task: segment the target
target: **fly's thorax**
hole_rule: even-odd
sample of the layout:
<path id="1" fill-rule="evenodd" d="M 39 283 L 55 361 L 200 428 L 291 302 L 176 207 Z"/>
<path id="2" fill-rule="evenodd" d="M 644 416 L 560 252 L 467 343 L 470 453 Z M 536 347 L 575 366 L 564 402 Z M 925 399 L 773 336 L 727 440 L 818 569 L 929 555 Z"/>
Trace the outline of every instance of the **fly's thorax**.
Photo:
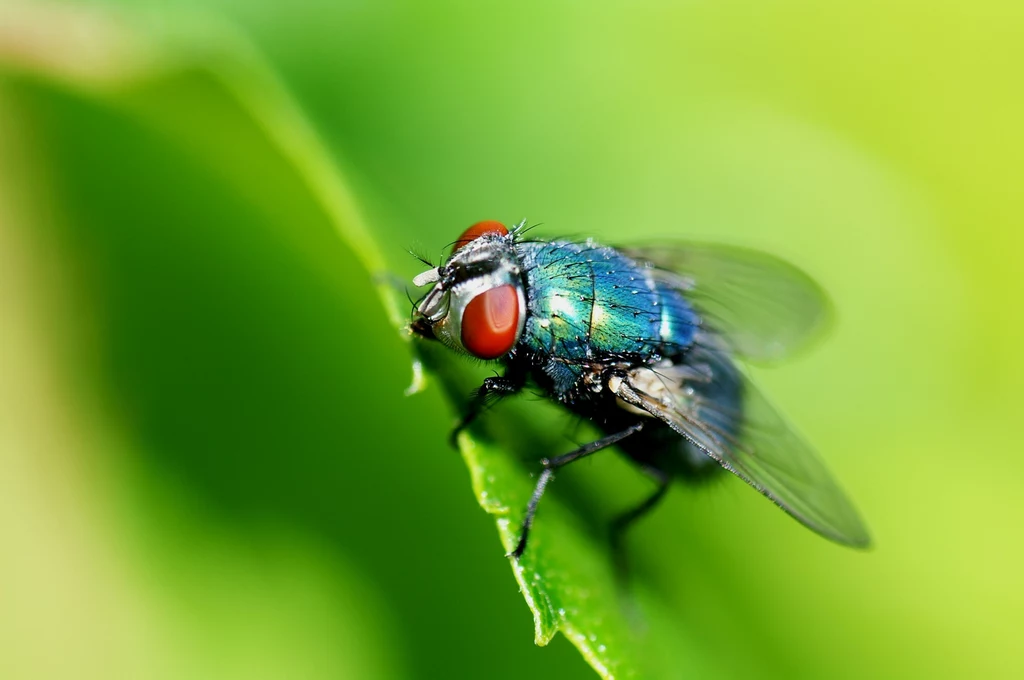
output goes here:
<path id="1" fill-rule="evenodd" d="M 416 286 L 434 285 L 417 307 L 417 316 L 429 325 L 435 337 L 454 349 L 465 352 L 482 359 L 497 359 L 509 352 L 515 345 L 522 334 L 527 314 L 527 306 L 521 273 L 522 268 L 514 248 L 513 237 L 498 223 L 479 223 L 469 229 L 456 243 L 456 248 L 442 266 L 425 272 L 414 279 Z"/>
<path id="2" fill-rule="evenodd" d="M 681 353 L 690 343 L 699 320 L 682 293 L 661 284 L 646 265 L 636 262 L 615 249 L 588 242 L 580 243 L 553 241 L 538 243 L 522 243 L 517 246 L 527 281 L 529 315 L 522 342 L 536 354 L 572 361 L 589 362 L 613 356 L 631 356 L 644 363 L 654 357 Z"/>

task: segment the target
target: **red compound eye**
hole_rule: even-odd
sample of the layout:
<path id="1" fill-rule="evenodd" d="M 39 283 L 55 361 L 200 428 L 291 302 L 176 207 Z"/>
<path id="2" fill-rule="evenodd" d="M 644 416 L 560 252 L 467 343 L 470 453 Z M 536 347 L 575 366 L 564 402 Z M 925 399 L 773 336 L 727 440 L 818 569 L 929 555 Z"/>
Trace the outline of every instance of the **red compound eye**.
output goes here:
<path id="1" fill-rule="evenodd" d="M 519 301 L 517 292 L 514 286 L 507 284 L 486 291 L 474 297 L 466 307 L 463 313 L 461 327 L 461 337 L 463 346 L 472 354 L 482 359 L 495 359 L 509 351 L 515 345 L 519 318 Z"/>
<path id="2" fill-rule="evenodd" d="M 500 222 L 493 220 L 486 220 L 474 224 L 465 230 L 455 243 L 453 250 L 454 252 L 482 235 L 490 233 L 504 235 L 508 235 L 508 229 Z"/>

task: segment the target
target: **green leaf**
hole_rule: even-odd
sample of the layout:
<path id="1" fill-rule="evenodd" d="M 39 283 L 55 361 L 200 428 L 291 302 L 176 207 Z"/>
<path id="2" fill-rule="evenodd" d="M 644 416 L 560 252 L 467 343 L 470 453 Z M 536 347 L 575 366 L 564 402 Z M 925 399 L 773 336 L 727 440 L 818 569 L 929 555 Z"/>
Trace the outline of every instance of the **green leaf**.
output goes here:
<path id="1" fill-rule="evenodd" d="M 561 506 L 555 498 L 546 498 L 547 503 L 532 535 L 530 545 L 519 561 L 512 560 L 512 570 L 524 599 L 534 616 L 536 644 L 545 645 L 559 632 L 565 634 L 592 667 L 604 678 L 651 677 L 642 672 L 637 647 L 616 592 L 615 576 L 610 572 L 607 552 L 586 538 L 569 510 Z M 473 488 L 481 507 L 496 517 L 496 525 L 506 552 L 512 551 L 518 540 L 523 511 L 534 487 L 534 480 L 503 447 L 466 435 L 459 442 L 472 476 Z"/>

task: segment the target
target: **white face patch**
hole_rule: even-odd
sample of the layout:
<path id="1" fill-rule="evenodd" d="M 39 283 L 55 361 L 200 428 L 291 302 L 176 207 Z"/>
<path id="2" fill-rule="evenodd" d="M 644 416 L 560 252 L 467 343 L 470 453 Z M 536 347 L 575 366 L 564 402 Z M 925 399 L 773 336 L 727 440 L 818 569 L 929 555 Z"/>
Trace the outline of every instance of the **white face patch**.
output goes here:
<path id="1" fill-rule="evenodd" d="M 436 338 L 457 351 L 466 351 L 462 344 L 461 329 L 463 313 L 473 299 L 486 291 L 506 285 L 512 285 L 517 292 L 518 309 L 518 325 L 515 338 L 517 342 L 523 331 L 526 317 L 526 300 L 520 276 L 520 267 L 510 238 L 502 235 L 484 234 L 453 252 L 446 263 L 441 267 L 425 271 L 412 280 L 415 286 L 434 285 L 420 303 L 416 311 L 430 326 Z M 474 273 L 464 276 L 457 276 L 460 271 Z"/>

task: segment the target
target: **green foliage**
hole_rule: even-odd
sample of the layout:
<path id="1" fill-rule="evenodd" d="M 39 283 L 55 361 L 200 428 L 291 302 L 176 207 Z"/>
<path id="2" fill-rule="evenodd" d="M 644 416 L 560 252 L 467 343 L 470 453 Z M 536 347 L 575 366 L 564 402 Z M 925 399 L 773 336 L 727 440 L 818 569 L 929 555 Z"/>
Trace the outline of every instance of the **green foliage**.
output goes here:
<path id="1" fill-rule="evenodd" d="M 1012 301 L 1019 287 L 1021 92 L 1007 87 L 1021 69 L 1018 2 L 939 6 L 929 3 L 540 3 L 489 9 L 459 3 L 110 2 L 4 5 L 0 38 L 0 532 L 7 542 L 0 566 L 0 677 L 593 677 L 559 631 L 611 677 L 1014 676 L 1021 548 L 1011 540 L 1024 518 L 1015 481 L 1024 471 L 1016 445 L 1023 327 Z M 765 248 L 811 271 L 835 300 L 839 323 L 828 343 L 795 364 L 757 374 L 760 385 L 820 449 L 865 514 L 879 547 L 867 556 L 844 551 L 814 536 L 732 479 L 705 489 L 678 488 L 628 539 L 636 580 L 625 599 L 614 588 L 603 534 L 606 519 L 650 490 L 633 468 L 609 452 L 559 473 L 541 507 L 530 548 L 518 567 L 505 560 L 541 459 L 588 435 L 551 406 L 529 398 L 489 414 L 461 443 L 480 511 L 459 458 L 444 443 L 455 414 L 484 371 L 399 332 L 409 306 L 393 284 L 418 272 L 406 246 L 435 256 L 468 222 L 527 216 L 546 235 L 594 236 L 608 242 L 678 235 Z M 428 390 L 404 398 L 413 353 L 427 366 Z M 523 597 L 534 611 L 536 649 Z"/>
<path id="2" fill-rule="evenodd" d="M 176 387 L 170 371 L 182 370 L 181 362 L 153 362 L 153 351 L 175 345 L 176 352 L 212 352 L 223 362 L 226 348 L 211 347 L 226 325 L 252 322 L 225 308 L 230 304 L 252 305 L 253 299 L 224 299 L 214 278 L 218 267 L 281 266 L 295 257 L 336 290 L 344 290 L 359 276 L 382 272 L 380 252 L 354 208 L 346 186 L 308 126 L 264 68 L 241 52 L 189 55 L 131 73 L 93 73 L 99 82 L 76 79 L 72 73 L 20 64 L 7 83 L 13 101 L 37 134 L 48 136 L 52 165 L 64 175 L 56 183 L 68 216 L 52 226 L 75 258 L 89 267 L 86 297 L 104 301 L 99 324 L 111 334 L 97 379 L 102 389 L 155 401 L 132 406 L 157 420 L 155 437 L 178 448 L 202 430 L 195 422 L 176 424 L 185 431 L 168 431 L 162 420 L 184 406 L 152 390 L 159 385 Z M 604 677 L 634 677 L 640 673 L 635 646 L 619 611 L 605 554 L 579 536 L 565 512 L 549 509 L 529 555 L 514 570 L 536 622 L 536 641 L 544 646 L 561 629 Z M 525 468 L 496 445 L 465 439 L 463 447 L 479 502 L 490 512 L 503 517 L 497 523 L 507 543 L 516 532 L 509 528 L 509 507 L 524 508 L 533 484 Z M 310 305 L 310 290 L 274 275 L 274 291 L 242 272 L 247 297 L 284 296 L 291 287 L 298 305 Z M 378 276 L 378 289 L 398 337 L 407 337 L 392 282 Z M 350 657 L 345 676 L 380 676 L 386 664 L 361 652 Z M 270 304 L 274 322 L 251 329 L 268 343 L 279 325 L 294 333 L 302 322 Z M 218 432 L 203 433 L 223 441 L 224 451 L 200 443 L 211 455 L 232 456 L 225 448 L 241 446 L 246 439 L 221 420 Z M 184 302 L 164 286 L 185 280 L 206 299 L 187 300 L 192 307 L 184 316 L 176 307 Z M 375 360 L 398 366 L 408 354 L 387 340 L 375 347 Z M 347 263 L 334 243 L 333 229 L 361 260 Z M 208 365 L 208 370 L 242 370 L 251 358 L 239 347 L 234 367 Z M 348 352 L 369 353 L 371 337 L 358 337 Z M 227 392 L 205 401 L 224 404 L 237 398 Z M 178 334 L 199 331 L 204 335 L 199 343 Z M 222 339 L 236 342 L 239 328 Z M 293 225 L 287 231 L 276 228 L 277 222 Z"/>

